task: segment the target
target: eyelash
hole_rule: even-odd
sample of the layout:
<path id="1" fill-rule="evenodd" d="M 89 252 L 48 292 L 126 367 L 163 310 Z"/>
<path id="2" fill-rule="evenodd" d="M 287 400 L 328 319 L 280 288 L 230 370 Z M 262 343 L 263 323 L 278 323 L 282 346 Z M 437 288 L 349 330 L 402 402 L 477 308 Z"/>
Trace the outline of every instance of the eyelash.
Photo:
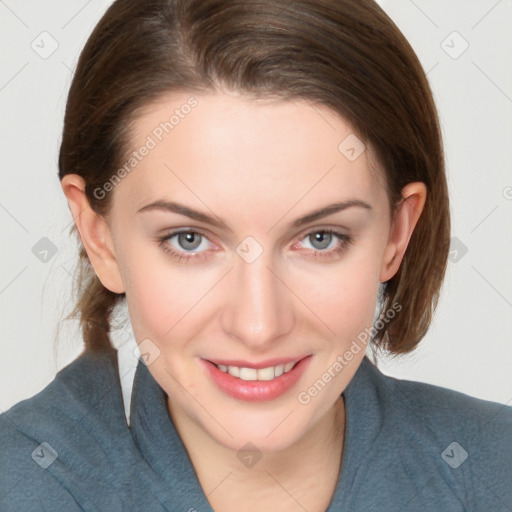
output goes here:
<path id="1" fill-rule="evenodd" d="M 324 228 L 326 229 L 316 229 L 308 232 L 298 241 L 300 241 L 315 233 L 322 233 L 334 235 L 339 239 L 340 243 L 336 248 L 327 251 L 325 250 L 312 250 L 314 254 L 314 259 L 329 259 L 342 254 L 347 250 L 349 245 L 353 243 L 353 239 L 349 236 L 345 234 L 332 229 Z M 179 262 L 183 260 L 188 261 L 194 259 L 201 259 L 206 257 L 206 251 L 197 253 L 180 253 L 164 242 L 182 233 L 193 234 L 197 234 L 205 238 L 208 238 L 200 231 L 188 229 L 174 231 L 162 237 L 157 237 L 158 244 L 164 252 L 169 254 Z"/>

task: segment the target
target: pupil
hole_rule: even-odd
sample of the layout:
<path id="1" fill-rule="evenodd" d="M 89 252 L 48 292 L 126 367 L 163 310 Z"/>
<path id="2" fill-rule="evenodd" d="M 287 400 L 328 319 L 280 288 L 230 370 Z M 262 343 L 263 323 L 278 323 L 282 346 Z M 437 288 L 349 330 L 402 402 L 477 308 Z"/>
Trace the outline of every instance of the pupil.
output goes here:
<path id="1" fill-rule="evenodd" d="M 323 249 L 329 246 L 331 234 L 323 231 L 319 232 L 315 233 L 314 238 L 315 238 L 315 242 L 320 242 L 320 247 L 316 248 Z"/>
<path id="2" fill-rule="evenodd" d="M 192 250 L 198 247 L 199 245 L 199 236 L 196 237 L 196 234 L 192 233 L 181 233 L 179 236 L 180 240 L 180 244 L 183 248 L 188 249 L 192 249 Z M 195 237 L 196 238 L 198 239 L 194 241 Z"/>

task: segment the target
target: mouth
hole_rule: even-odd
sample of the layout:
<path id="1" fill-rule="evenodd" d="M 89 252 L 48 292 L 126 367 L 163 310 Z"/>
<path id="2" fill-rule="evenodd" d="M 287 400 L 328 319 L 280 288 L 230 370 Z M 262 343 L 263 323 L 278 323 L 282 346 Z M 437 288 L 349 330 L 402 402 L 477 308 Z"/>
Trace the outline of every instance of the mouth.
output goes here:
<path id="1" fill-rule="evenodd" d="M 220 360 L 213 361 L 204 359 L 200 360 L 212 382 L 223 392 L 231 397 L 246 401 L 262 401 L 275 399 L 290 390 L 298 381 L 310 362 L 312 355 L 292 358 L 269 360 L 257 363 L 251 363 L 242 361 Z"/>
<path id="2" fill-rule="evenodd" d="M 271 365 L 268 363 L 260 363 L 256 365 L 249 365 L 249 363 L 240 363 L 236 365 L 232 363 L 226 364 L 220 364 L 210 361 L 213 364 L 221 371 L 239 379 L 246 381 L 269 381 L 289 372 L 295 367 L 302 358 L 293 361 Z"/>

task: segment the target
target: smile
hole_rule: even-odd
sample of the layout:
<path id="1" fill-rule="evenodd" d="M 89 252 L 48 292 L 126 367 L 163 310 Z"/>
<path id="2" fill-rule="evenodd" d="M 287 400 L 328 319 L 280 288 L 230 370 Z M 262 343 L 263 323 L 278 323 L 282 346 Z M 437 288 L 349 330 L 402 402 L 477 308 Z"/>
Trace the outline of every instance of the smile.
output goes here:
<path id="1" fill-rule="evenodd" d="M 292 370 L 296 363 L 291 362 L 284 365 L 280 364 L 276 366 L 272 366 L 265 368 L 259 369 L 244 367 L 220 365 L 222 364 L 216 365 L 218 369 L 233 376 L 246 381 L 253 381 L 257 380 L 262 381 L 269 381 L 284 374 Z"/>
<path id="2" fill-rule="evenodd" d="M 234 361 L 228 362 L 239 364 L 224 364 L 228 361 L 220 361 L 216 363 L 205 359 L 199 359 L 211 382 L 221 391 L 230 397 L 245 401 L 265 401 L 275 399 L 289 391 L 299 380 L 311 361 L 312 355 L 298 359 L 285 361 L 269 361 L 250 366 L 244 366 L 244 362 Z M 260 366 L 258 369 L 253 366 Z"/>

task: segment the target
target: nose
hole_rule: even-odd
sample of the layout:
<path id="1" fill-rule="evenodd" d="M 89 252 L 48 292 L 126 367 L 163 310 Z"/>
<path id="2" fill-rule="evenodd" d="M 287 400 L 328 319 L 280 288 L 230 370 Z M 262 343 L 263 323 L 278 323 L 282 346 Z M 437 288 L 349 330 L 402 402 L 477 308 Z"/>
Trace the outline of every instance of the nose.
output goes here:
<path id="1" fill-rule="evenodd" d="M 226 283 L 228 290 L 227 296 L 228 303 L 223 310 L 222 322 L 224 331 L 237 339 L 251 350 L 263 352 L 272 347 L 278 339 L 291 332 L 295 320 L 292 301 L 292 293 L 286 285 L 278 270 L 274 268 L 270 257 L 264 252 L 254 261 L 249 263 L 236 255 L 234 267 Z"/>

